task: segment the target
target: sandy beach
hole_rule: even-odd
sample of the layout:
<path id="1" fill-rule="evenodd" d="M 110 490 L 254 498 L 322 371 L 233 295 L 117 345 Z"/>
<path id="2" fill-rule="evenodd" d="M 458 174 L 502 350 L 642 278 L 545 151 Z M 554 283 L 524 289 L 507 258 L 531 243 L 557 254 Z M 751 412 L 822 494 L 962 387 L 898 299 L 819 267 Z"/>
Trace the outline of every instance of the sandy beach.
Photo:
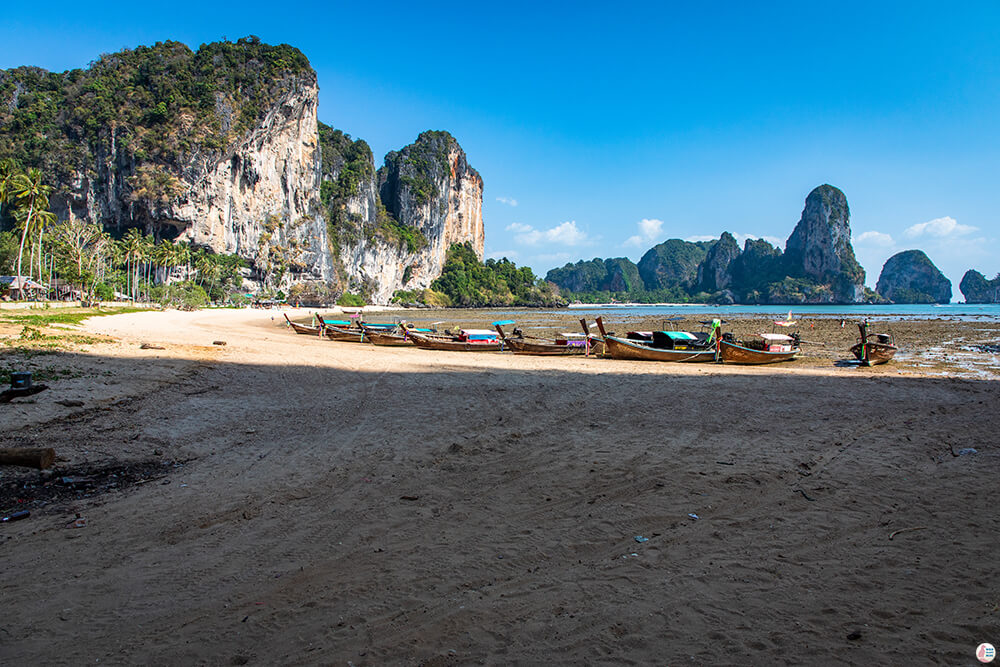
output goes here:
<path id="1" fill-rule="evenodd" d="M 995 416 L 1000 393 L 993 357 L 959 358 L 960 345 L 930 354 L 942 341 L 997 342 L 997 323 L 930 321 L 893 323 L 903 349 L 897 362 L 868 370 L 842 363 L 855 333 L 834 320 L 809 322 L 802 336 L 817 341 L 802 360 L 765 368 L 427 351 L 333 342 L 291 333 L 278 310 L 209 310 L 137 313 L 91 318 L 73 332 L 91 339 L 48 354 L 9 353 L 4 359 L 41 372 L 50 390 L 0 406 L 0 447 L 53 446 L 59 458 L 53 471 L 0 467 L 0 511 L 31 510 L 30 518 L 0 526 L 0 568 L 4 571 L 0 664 L 225 665 L 858 664 L 974 664 L 977 644 L 1000 639 L 1000 586 L 995 577 L 1000 516 L 994 507 L 1000 456 Z M 410 319 L 482 324 L 485 314 L 420 312 Z M 579 316 L 570 311 L 560 322 L 524 323 L 538 332 L 570 329 Z M 736 322 L 749 331 L 764 323 Z"/>

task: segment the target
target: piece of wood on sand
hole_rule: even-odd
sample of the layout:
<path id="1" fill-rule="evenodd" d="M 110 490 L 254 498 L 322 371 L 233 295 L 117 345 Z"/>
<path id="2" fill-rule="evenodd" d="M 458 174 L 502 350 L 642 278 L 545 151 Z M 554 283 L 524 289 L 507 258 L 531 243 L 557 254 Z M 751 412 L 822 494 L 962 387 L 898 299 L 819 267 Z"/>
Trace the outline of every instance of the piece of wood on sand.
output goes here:
<path id="1" fill-rule="evenodd" d="M 11 465 L 28 467 L 40 469 L 47 469 L 53 465 L 55 458 L 55 452 L 53 448 L 0 448 L 0 465 Z"/>
<path id="2" fill-rule="evenodd" d="M 45 390 L 48 389 L 47 385 L 41 384 L 23 387 L 7 389 L 0 393 L 0 403 L 8 403 L 17 398 L 33 395 Z"/>

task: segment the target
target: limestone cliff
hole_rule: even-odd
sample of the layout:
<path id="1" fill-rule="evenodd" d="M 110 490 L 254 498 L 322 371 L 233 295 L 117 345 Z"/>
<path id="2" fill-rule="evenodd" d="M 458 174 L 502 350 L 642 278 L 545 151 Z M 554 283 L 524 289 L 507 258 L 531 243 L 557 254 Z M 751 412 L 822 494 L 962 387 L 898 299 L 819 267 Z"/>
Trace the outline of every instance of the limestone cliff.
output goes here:
<path id="1" fill-rule="evenodd" d="M 470 166 L 465 153 L 449 132 L 428 131 L 421 134 L 414 143 L 397 152 L 389 152 L 377 175 L 380 200 L 391 219 L 406 228 L 414 230 L 427 242 L 425 247 L 413 248 L 397 262 L 401 275 L 408 270 L 408 276 L 401 286 L 407 289 L 426 288 L 441 273 L 447 250 L 453 243 L 469 243 L 479 259 L 483 259 L 485 235 L 482 214 L 483 181 L 478 172 Z"/>
<path id="2" fill-rule="evenodd" d="M 865 272 L 856 260 L 851 242 L 850 213 L 846 197 L 838 188 L 828 185 L 821 185 L 814 189 L 808 196 L 800 219 L 787 241 L 783 259 L 787 276 L 810 280 L 817 284 L 830 286 L 831 301 L 851 303 L 863 301 Z"/>
<path id="3" fill-rule="evenodd" d="M 952 295 L 951 283 L 932 262 L 922 250 L 908 250 L 896 254 L 889 258 L 884 265 L 875 289 L 883 297 L 895 303 L 949 303 Z"/>
<path id="4" fill-rule="evenodd" d="M 698 289 L 705 292 L 711 293 L 728 288 L 732 281 L 730 266 L 733 261 L 740 256 L 741 251 L 734 237 L 728 232 L 724 232 L 716 243 L 709 249 L 703 262 L 698 266 L 697 275 Z"/>
<path id="5" fill-rule="evenodd" d="M 324 201 L 327 207 L 335 259 L 343 275 L 345 289 L 363 294 L 374 303 L 387 304 L 395 291 L 427 288 L 441 273 L 448 248 L 454 243 L 469 243 L 481 261 L 484 253 L 484 228 L 482 216 L 482 178 L 468 163 L 466 155 L 454 138 L 446 132 L 423 132 L 413 144 L 386 156 L 385 165 L 375 173 L 367 145 L 362 148 L 321 125 L 323 141 L 324 185 Z"/>
<path id="6" fill-rule="evenodd" d="M 959 287 L 967 303 L 1000 303 L 1000 273 L 991 280 L 986 279 L 983 274 L 975 270 L 970 269 L 964 275 L 960 283 Z"/>
<path id="7" fill-rule="evenodd" d="M 688 289 L 694 287 L 698 280 L 698 267 L 705 258 L 709 249 L 714 242 L 691 242 L 678 239 L 669 239 L 647 250 L 640 259 L 637 266 L 646 289 L 651 291 L 656 290 L 674 288 Z"/>
<path id="8" fill-rule="evenodd" d="M 315 73 L 302 53 L 288 45 L 270 46 L 253 37 L 205 45 L 195 52 L 173 41 L 102 56 L 86 69 L 54 74 L 35 68 L 16 68 L 0 75 L 0 156 L 11 155 L 27 166 L 39 167 L 54 184 L 51 208 L 60 220 L 80 218 L 117 233 L 134 226 L 159 238 L 186 240 L 219 253 L 237 254 L 249 260 L 261 283 L 276 285 L 299 279 L 327 280 L 332 273 L 325 223 L 318 215 L 319 159 L 316 120 L 318 90 Z"/>

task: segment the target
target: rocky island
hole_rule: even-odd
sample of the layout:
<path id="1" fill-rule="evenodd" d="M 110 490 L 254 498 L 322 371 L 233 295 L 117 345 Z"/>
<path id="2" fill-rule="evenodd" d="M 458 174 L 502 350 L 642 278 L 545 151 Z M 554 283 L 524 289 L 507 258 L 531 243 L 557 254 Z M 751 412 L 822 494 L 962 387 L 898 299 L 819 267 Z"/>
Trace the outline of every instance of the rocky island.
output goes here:
<path id="1" fill-rule="evenodd" d="M 718 240 L 705 242 L 670 239 L 649 249 L 636 265 L 624 258 L 568 264 L 547 274 L 546 278 L 572 294 L 584 299 L 605 300 L 616 292 L 626 292 L 626 298 L 638 301 L 710 301 L 720 303 L 798 304 L 812 303 L 846 304 L 878 299 L 876 295 L 865 292 L 864 285 L 865 272 L 856 260 L 851 242 L 850 214 L 845 193 L 830 185 L 821 185 L 808 194 L 801 217 L 787 241 L 784 253 L 763 239 L 747 239 L 742 250 L 731 233 L 725 231 Z"/>

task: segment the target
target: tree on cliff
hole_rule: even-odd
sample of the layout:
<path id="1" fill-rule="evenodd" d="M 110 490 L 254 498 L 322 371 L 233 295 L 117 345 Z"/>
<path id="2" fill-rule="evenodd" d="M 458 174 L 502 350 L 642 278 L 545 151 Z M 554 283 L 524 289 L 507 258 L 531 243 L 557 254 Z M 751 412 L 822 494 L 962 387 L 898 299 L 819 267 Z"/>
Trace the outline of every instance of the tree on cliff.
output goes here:
<path id="1" fill-rule="evenodd" d="M 481 263 L 470 243 L 454 244 L 449 248 L 442 275 L 432 283 L 432 289 L 446 295 L 454 306 L 475 307 L 504 306 L 560 306 L 566 303 L 553 290 L 552 286 L 536 278 L 529 267 L 519 267 L 505 258 L 499 260 L 489 259 Z"/>

